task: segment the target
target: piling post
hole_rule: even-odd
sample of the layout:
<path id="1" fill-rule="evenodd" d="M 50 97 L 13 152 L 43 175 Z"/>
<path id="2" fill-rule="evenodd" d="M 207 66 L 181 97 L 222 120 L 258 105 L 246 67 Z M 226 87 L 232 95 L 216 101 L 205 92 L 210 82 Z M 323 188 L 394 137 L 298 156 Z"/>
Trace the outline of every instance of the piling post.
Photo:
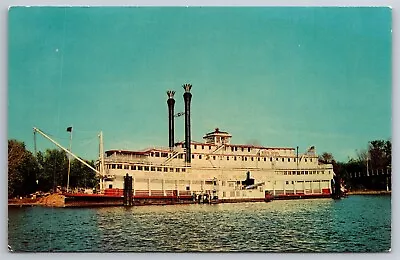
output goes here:
<path id="1" fill-rule="evenodd" d="M 125 177 L 124 175 L 124 189 L 123 196 L 124 194 L 123 201 L 124 206 L 132 206 L 133 204 L 133 200 L 132 183 L 132 176 L 129 176 L 127 173 Z"/>

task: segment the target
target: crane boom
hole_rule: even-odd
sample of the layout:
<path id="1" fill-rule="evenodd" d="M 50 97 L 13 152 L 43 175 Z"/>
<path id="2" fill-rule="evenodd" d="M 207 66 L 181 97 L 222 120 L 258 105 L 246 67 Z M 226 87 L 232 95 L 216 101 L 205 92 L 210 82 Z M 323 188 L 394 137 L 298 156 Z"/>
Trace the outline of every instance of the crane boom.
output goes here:
<path id="1" fill-rule="evenodd" d="M 94 171 L 101 176 L 101 173 L 90 165 L 83 160 L 78 157 L 67 149 L 63 147 L 51 138 L 44 133 L 39 129 L 35 127 L 33 127 L 34 132 L 38 132 L 39 133 L 53 143 L 64 151 L 69 154 L 76 159 Z"/>

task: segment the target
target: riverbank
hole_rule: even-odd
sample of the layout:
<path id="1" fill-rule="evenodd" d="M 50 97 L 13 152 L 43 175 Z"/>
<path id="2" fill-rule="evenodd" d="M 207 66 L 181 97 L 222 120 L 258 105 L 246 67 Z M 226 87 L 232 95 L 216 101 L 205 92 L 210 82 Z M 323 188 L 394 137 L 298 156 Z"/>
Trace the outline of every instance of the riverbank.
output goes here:
<path id="1" fill-rule="evenodd" d="M 27 206 L 36 206 L 57 207 L 64 207 L 65 203 L 65 196 L 60 194 L 52 194 L 47 196 L 39 198 L 31 198 L 13 199 L 9 199 L 8 202 L 8 206 L 20 207 Z"/>
<path id="2" fill-rule="evenodd" d="M 347 195 L 391 195 L 391 191 L 387 191 L 383 190 L 381 191 L 349 191 L 348 190 Z"/>

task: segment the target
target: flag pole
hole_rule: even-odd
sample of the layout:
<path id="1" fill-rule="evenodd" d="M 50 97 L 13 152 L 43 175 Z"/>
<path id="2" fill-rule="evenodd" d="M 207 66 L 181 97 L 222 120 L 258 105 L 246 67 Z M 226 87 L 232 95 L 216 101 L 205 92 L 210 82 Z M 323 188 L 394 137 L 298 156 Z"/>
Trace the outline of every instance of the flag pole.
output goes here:
<path id="1" fill-rule="evenodd" d="M 68 167 L 67 184 L 67 194 L 69 191 L 69 180 L 70 176 L 71 162 L 71 157 L 68 153 Z M 68 126 L 67 131 L 70 132 L 69 149 L 70 152 L 73 152 L 71 151 L 72 149 L 72 130 L 73 128 Z"/>

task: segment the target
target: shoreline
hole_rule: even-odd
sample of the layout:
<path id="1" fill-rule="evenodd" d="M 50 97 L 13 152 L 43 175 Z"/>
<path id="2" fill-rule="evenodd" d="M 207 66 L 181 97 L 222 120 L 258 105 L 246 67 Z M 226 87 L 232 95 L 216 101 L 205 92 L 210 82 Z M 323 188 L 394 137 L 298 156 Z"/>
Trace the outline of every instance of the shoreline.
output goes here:
<path id="1" fill-rule="evenodd" d="M 30 207 L 34 206 L 55 207 L 67 207 L 98 206 L 121 206 L 124 204 L 122 202 L 123 198 L 118 198 L 118 201 L 114 202 L 106 203 L 104 202 L 96 203 L 85 201 L 67 201 L 65 196 L 61 194 L 53 194 L 48 196 L 40 198 L 32 199 L 27 198 L 21 199 L 8 199 L 8 207 Z M 391 195 L 391 191 L 380 190 L 382 191 L 348 191 L 346 195 Z M 176 203 L 153 203 L 138 203 L 134 206 L 142 205 L 163 204 L 188 204 L 181 202 Z M 302 198 L 302 195 L 298 198 L 289 198 L 291 197 L 283 198 L 277 197 L 271 200 L 275 200 L 300 199 L 306 199 L 306 197 Z M 226 201 L 223 203 L 236 202 L 245 202 L 243 201 L 238 201 L 234 200 L 232 201 Z"/>
<path id="2" fill-rule="evenodd" d="M 380 190 L 382 191 L 349 191 L 348 190 L 347 195 L 391 195 L 391 192 L 393 191 Z"/>

